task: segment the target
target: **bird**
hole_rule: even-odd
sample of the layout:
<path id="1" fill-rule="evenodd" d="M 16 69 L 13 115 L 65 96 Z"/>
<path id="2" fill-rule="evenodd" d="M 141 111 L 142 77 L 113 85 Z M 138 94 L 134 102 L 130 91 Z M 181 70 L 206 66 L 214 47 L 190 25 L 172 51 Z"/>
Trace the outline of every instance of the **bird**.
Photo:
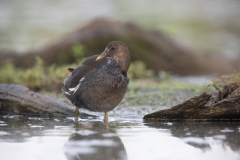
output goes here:
<path id="1" fill-rule="evenodd" d="M 127 46 L 123 42 L 117 41 L 111 41 L 107 46 L 101 54 L 88 57 L 84 62 L 74 69 L 72 68 L 67 68 L 71 73 L 65 78 L 63 82 L 65 90 L 62 90 L 65 97 L 69 99 L 72 104 L 76 106 L 74 113 L 75 117 L 79 117 L 79 108 L 81 108 L 96 112 L 104 112 L 104 122 L 108 124 L 108 112 L 114 109 L 120 102 L 123 98 L 127 90 L 129 82 L 127 75 L 131 60 L 129 51 Z"/>

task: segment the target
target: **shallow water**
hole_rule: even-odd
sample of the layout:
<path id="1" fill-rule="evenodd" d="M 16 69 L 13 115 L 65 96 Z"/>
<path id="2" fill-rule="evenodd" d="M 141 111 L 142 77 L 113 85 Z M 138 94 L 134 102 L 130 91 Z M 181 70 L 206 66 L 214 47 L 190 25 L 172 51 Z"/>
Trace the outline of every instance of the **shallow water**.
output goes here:
<path id="1" fill-rule="evenodd" d="M 141 107 L 135 107 L 136 113 L 131 115 L 123 112 L 120 113 L 112 112 L 109 117 L 109 129 L 105 129 L 102 119 L 103 115 L 99 112 L 100 117 L 92 118 L 79 119 L 79 122 L 74 121 L 74 117 L 56 117 L 48 118 L 20 116 L 0 116 L 0 150 L 1 160 L 22 159 L 26 160 L 41 159 L 47 160 L 48 159 L 71 159 L 92 160 L 97 159 L 106 160 L 110 159 L 157 160 L 161 159 L 168 160 L 190 160 L 206 159 L 231 160 L 240 159 L 240 123 L 236 122 L 187 122 L 145 122 L 141 119 L 144 112 L 138 114 L 137 110 L 141 110 Z"/>

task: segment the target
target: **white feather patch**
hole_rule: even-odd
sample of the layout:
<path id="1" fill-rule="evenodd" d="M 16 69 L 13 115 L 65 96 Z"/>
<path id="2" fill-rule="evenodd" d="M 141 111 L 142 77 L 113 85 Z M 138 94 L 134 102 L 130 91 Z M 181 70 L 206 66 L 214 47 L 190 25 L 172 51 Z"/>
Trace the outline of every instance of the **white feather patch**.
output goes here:
<path id="1" fill-rule="evenodd" d="M 64 91 L 65 94 L 70 95 L 72 95 L 68 92 Z"/>
<path id="2" fill-rule="evenodd" d="M 71 92 L 75 93 L 78 89 L 81 84 L 81 83 L 85 78 L 84 77 L 80 79 L 79 84 L 75 87 L 67 89 Z"/>
<path id="3" fill-rule="evenodd" d="M 77 91 L 81 83 L 79 83 L 75 88 L 74 93 Z"/>
<path id="4" fill-rule="evenodd" d="M 76 87 L 72 88 L 68 88 L 70 89 L 68 90 L 72 92 L 75 91 Z"/>
<path id="5" fill-rule="evenodd" d="M 79 82 L 81 82 L 86 78 L 84 77 L 82 78 L 81 78 Z"/>

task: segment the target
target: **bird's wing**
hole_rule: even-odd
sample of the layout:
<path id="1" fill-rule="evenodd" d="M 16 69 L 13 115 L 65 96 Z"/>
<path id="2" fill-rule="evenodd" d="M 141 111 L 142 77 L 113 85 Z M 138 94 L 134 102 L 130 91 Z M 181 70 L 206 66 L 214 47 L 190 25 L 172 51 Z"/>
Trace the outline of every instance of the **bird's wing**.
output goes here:
<path id="1" fill-rule="evenodd" d="M 64 85 L 67 90 L 71 89 L 69 88 L 76 88 L 82 78 L 87 74 L 97 69 L 98 68 L 100 68 L 107 63 L 107 59 L 104 59 L 100 61 L 96 61 L 96 59 L 98 55 L 94 55 L 88 58 L 80 65 L 76 68 L 72 70 L 71 68 L 70 71 L 72 72 L 64 81 Z"/>

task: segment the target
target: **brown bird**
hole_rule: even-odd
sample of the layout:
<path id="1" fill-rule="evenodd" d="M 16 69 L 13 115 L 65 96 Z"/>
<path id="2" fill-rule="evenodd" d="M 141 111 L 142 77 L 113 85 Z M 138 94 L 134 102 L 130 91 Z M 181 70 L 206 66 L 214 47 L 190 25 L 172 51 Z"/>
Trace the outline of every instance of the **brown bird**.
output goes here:
<path id="1" fill-rule="evenodd" d="M 94 55 L 88 58 L 80 65 L 76 69 L 69 68 L 68 70 L 72 73 L 66 77 L 63 83 L 64 83 L 65 91 L 63 91 L 64 95 L 76 106 L 75 112 L 75 116 L 78 117 L 79 113 L 78 108 L 83 108 L 91 111 L 100 112 L 105 112 L 104 121 L 106 124 L 108 121 L 108 112 L 115 108 L 120 102 L 123 98 L 126 92 L 129 81 L 127 74 L 130 64 L 130 56 L 129 51 L 126 45 L 119 41 L 111 41 L 107 46 L 105 50 L 99 55 Z"/>

